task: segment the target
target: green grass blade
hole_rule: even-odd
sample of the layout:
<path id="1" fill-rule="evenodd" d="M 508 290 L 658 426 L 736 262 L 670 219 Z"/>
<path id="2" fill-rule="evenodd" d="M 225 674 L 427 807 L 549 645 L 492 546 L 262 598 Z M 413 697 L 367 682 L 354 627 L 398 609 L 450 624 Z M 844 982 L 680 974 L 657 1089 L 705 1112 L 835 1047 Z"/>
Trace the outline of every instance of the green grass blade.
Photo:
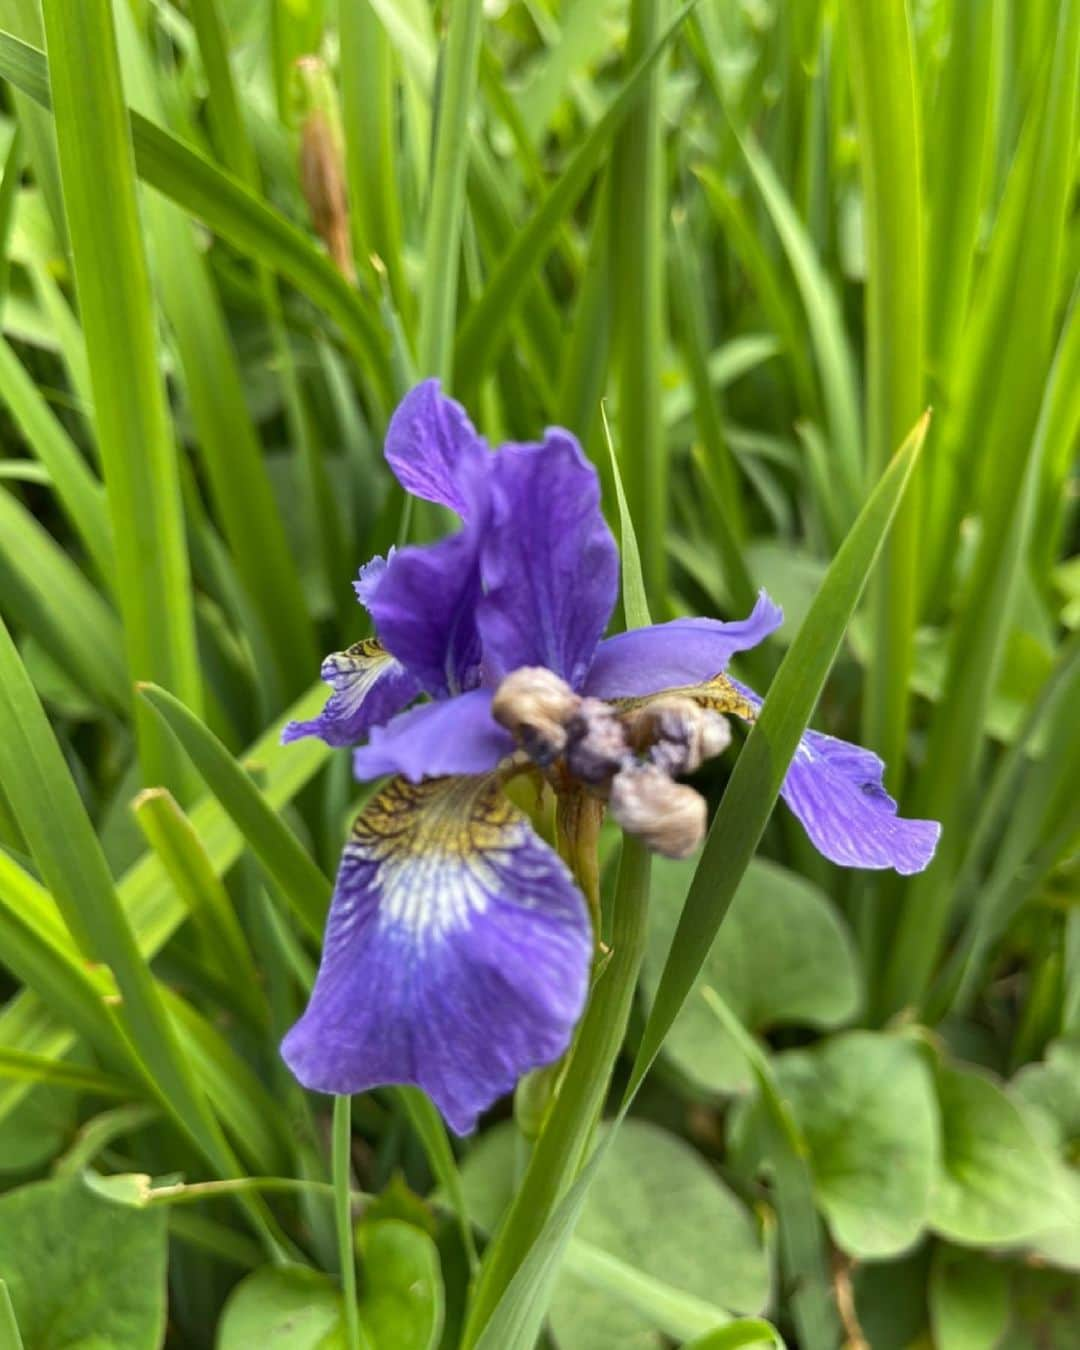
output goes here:
<path id="1" fill-rule="evenodd" d="M 103 461 L 117 562 L 117 597 L 123 618 L 127 660 L 132 679 L 158 679 L 196 707 L 201 705 L 201 685 L 177 467 L 159 365 L 152 299 L 136 199 L 134 164 L 108 0 L 89 0 L 73 9 L 57 0 L 48 0 L 43 9 L 50 58 L 50 79 L 71 248 L 94 393 L 97 439 Z M 137 735 L 144 781 L 181 784 L 175 751 L 145 709 L 137 714 Z"/>
<path id="2" fill-rule="evenodd" d="M 122 632 L 115 613 L 57 542 L 12 495 L 0 488 L 0 610 L 34 637 L 64 672 L 95 701 L 114 712 L 130 714 L 132 699 L 123 653 Z"/>
<path id="3" fill-rule="evenodd" d="M 423 1147 L 433 1174 L 439 1186 L 445 1193 L 456 1217 L 470 1271 L 475 1272 L 478 1262 L 474 1236 L 461 1177 L 442 1118 L 426 1094 L 418 1088 L 405 1086 L 398 1090 L 412 1127 Z"/>
<path id="4" fill-rule="evenodd" d="M 850 64 L 859 134 L 867 251 L 866 319 L 867 339 L 867 459 L 873 478 L 881 473 L 891 453 L 926 404 L 923 395 L 923 301 L 921 157 L 916 78 L 905 0 L 857 0 L 847 8 Z M 909 710 L 909 688 L 919 596 L 918 567 L 921 546 L 920 475 L 916 476 L 893 526 L 870 589 L 873 632 L 863 708 L 863 740 L 885 760 L 889 790 L 897 794 L 903 780 Z"/>
<path id="5" fill-rule="evenodd" d="M 953 0 L 949 46 L 932 115 L 933 134 L 926 139 L 926 345 L 928 365 L 933 376 L 947 386 L 951 381 L 951 365 L 967 310 L 977 249 L 980 210 L 984 207 L 992 169 L 993 125 L 1002 62 L 1005 7 L 1001 0 Z"/>
<path id="6" fill-rule="evenodd" d="M 206 258 L 197 247 L 192 225 L 177 207 L 156 195 L 148 196 L 144 209 L 153 273 L 180 360 L 183 390 L 191 413 L 195 440 L 207 473 L 212 499 L 237 573 L 260 623 L 260 650 L 269 650 L 273 665 L 263 676 L 273 691 L 270 701 L 275 710 L 309 684 L 317 663 L 315 640 L 295 566 L 248 408 L 221 301 L 211 281 Z M 127 8 L 117 8 L 119 45 L 130 105 L 156 123 L 162 111 L 152 71 Z"/>
<path id="7" fill-rule="evenodd" d="M 143 685 L 137 690 L 178 740 L 219 802 L 236 824 L 271 877 L 275 880 L 299 920 L 315 938 L 321 937 L 332 886 L 286 824 L 279 817 L 247 773 L 206 726 L 176 698 L 157 686 Z"/>
<path id="8" fill-rule="evenodd" d="M 509 320 L 540 265 L 554 246 L 563 221 L 577 204 L 610 148 L 613 137 L 647 89 L 647 77 L 698 0 L 689 0 L 627 77 L 602 116 L 583 139 L 558 180 L 521 229 L 514 242 L 494 268 L 484 292 L 466 314 L 460 326 L 455 347 L 456 386 L 462 390 L 475 388 L 509 336 Z"/>
<path id="9" fill-rule="evenodd" d="M 852 519 L 861 500 L 864 475 L 856 370 L 843 325 L 836 294 L 774 167 L 750 134 L 737 135 L 737 141 L 789 261 L 804 308 L 822 386 L 838 492 L 842 499 L 845 519 Z"/>
<path id="10" fill-rule="evenodd" d="M 0 335 L 0 398 L 16 422 L 36 457 L 47 470 L 58 501 L 88 552 L 99 575 L 112 586 L 115 582 L 115 553 L 109 516 L 103 487 L 88 467 L 82 455 L 49 407 L 38 388 L 6 340 Z"/>
<path id="11" fill-rule="evenodd" d="M 451 379 L 460 247 L 465 208 L 465 180 L 468 158 L 468 117 L 476 86 L 483 17 L 483 0 L 458 0 L 451 9 L 445 59 L 441 74 L 433 155 L 433 171 L 425 235 L 424 266 L 425 285 L 422 298 L 418 344 L 418 363 L 422 375 L 437 375 L 447 384 Z"/>
<path id="12" fill-rule="evenodd" d="M 0 1279 L 0 1350 L 23 1350 L 23 1343 L 6 1283 Z"/>
<path id="13" fill-rule="evenodd" d="M 995 470 L 981 485 L 981 534 L 958 618 L 953 627 L 944 690 L 931 725 L 926 766 L 914 801 L 919 812 L 943 822 L 943 840 L 932 865 L 907 885 L 901 917 L 882 988 L 880 1011 L 887 1014 L 923 997 L 947 933 L 956 871 L 963 856 L 970 799 L 984 753 L 986 712 L 1008 634 L 1046 446 L 1046 432 L 1056 381 L 1044 382 L 1051 348 L 1055 288 L 1046 279 L 1056 277 L 1070 179 L 1060 158 L 1073 145 L 1080 45 L 1080 4 L 1070 0 L 1058 10 L 1059 37 L 1038 117 L 1027 128 L 998 226 L 1004 232 L 984 279 L 995 321 L 979 331 L 997 333 L 999 348 L 979 347 L 978 356 L 988 364 L 979 374 L 987 403 L 966 403 L 954 413 L 980 432 L 982 454 Z M 1066 333 L 1059 346 L 1057 360 L 1065 360 L 1071 349 Z M 1042 414 L 1032 403 L 1043 389 Z"/>
<path id="14" fill-rule="evenodd" d="M 621 565 L 621 598 L 626 628 L 646 627 L 651 624 L 645 582 L 635 528 L 605 412 L 602 407 L 603 429 L 609 457 L 619 515 L 619 542 Z"/>
<path id="15" fill-rule="evenodd" d="M 133 1090 L 130 1082 L 116 1076 L 70 1064 L 64 1061 L 0 1046 L 0 1076 L 31 1083 L 43 1083 L 65 1088 L 75 1092 L 100 1096 L 130 1099 Z"/>
<path id="16" fill-rule="evenodd" d="M 185 904 L 202 941 L 204 962 L 226 980 L 255 1026 L 266 1025 L 267 1009 L 252 954 L 228 894 L 220 879 L 216 876 L 207 854 L 190 821 L 167 789 L 145 789 L 131 805 L 141 830 Z"/>
<path id="17" fill-rule="evenodd" d="M 149 968 L 138 948 L 129 920 L 120 903 L 104 857 L 54 735 L 4 625 L 0 624 L 0 778 L 39 870 L 80 950 L 89 960 L 102 961 L 111 969 L 123 998 L 121 1014 L 125 1030 L 146 1067 L 151 1082 L 167 1109 L 216 1170 L 227 1176 L 234 1170 L 234 1162 L 177 1042 Z"/>
<path id="18" fill-rule="evenodd" d="M 667 217 L 660 102 L 662 59 L 650 66 L 641 94 L 620 128 L 614 149 L 612 194 L 615 297 L 614 329 L 619 381 L 617 414 L 623 475 L 632 514 L 640 536 L 646 589 L 658 605 L 666 593 L 666 542 L 668 503 L 668 473 L 660 406 L 662 360 L 665 336 L 664 228 Z M 663 0 L 631 0 L 626 59 L 628 66 L 647 57 L 662 38 Z"/>
<path id="19" fill-rule="evenodd" d="M 874 489 L 827 572 L 819 590 L 772 683 L 760 715 L 744 745 L 711 828 L 677 928 L 635 1062 L 628 1095 L 640 1084 L 690 991 L 773 808 L 789 762 L 808 723 L 875 560 L 902 499 L 926 435 L 928 417 L 923 417 L 904 443 Z"/>

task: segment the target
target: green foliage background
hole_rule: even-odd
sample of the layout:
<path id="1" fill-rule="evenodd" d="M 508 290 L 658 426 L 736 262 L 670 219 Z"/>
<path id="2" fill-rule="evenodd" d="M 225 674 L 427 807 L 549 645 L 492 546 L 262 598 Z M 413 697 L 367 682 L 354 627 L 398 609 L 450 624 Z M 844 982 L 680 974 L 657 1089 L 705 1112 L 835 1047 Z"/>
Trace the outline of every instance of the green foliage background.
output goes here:
<path id="1" fill-rule="evenodd" d="M 1073 1347 L 1080 1333 L 1080 579 L 1076 455 L 1080 419 L 1079 2 L 1071 0 L 241 0 L 0 0 L 0 1191 L 0 1349 L 282 1346 L 606 1350 L 629 1346 Z M 279 746 L 280 726 L 321 706 L 318 658 L 365 635 L 350 578 L 371 554 L 442 529 L 433 511 L 410 511 L 380 460 L 385 421 L 405 388 L 437 373 L 494 442 L 568 425 L 597 464 L 625 558 L 621 624 L 691 613 L 740 616 L 763 585 L 785 606 L 786 627 L 742 668 L 771 698 L 739 758 L 701 776 L 717 816 L 700 859 L 652 866 L 634 845 L 604 835 L 606 967 L 553 1107 L 536 1086 L 456 1142 L 418 1091 L 384 1091 L 354 1100 L 350 1123 L 292 1082 L 276 1051 L 310 984 L 337 854 L 363 791 L 320 743 Z M 944 822 L 938 858 L 920 877 L 844 873 L 821 860 L 775 801 L 783 766 L 810 719 L 882 753 L 903 811 Z M 344 1309 L 330 1134 L 355 1195 L 356 1306 Z M 340 174 L 340 200 L 311 184 L 316 149 Z"/>

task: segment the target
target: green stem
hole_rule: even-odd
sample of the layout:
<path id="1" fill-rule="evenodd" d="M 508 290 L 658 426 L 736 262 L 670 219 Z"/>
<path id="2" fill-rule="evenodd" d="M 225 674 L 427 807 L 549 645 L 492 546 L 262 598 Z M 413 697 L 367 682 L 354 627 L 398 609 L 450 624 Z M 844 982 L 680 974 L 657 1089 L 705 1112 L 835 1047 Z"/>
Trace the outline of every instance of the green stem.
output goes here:
<path id="1" fill-rule="evenodd" d="M 610 956 L 597 979 L 575 1042 L 564 1082 L 533 1152 L 521 1186 L 482 1263 L 462 1342 L 462 1350 L 475 1346 L 497 1304 L 563 1194 L 578 1173 L 603 1108 L 612 1072 L 624 1037 L 645 946 L 650 857 L 641 842 L 625 837 L 614 898 Z"/>
<path id="2" fill-rule="evenodd" d="M 346 1341 L 348 1350 L 361 1350 L 361 1338 L 357 1302 L 356 1271 L 351 1214 L 350 1169 L 351 1123 L 351 1097 L 335 1096 L 333 1118 L 332 1162 L 335 1214 L 337 1229 L 346 1325 Z"/>

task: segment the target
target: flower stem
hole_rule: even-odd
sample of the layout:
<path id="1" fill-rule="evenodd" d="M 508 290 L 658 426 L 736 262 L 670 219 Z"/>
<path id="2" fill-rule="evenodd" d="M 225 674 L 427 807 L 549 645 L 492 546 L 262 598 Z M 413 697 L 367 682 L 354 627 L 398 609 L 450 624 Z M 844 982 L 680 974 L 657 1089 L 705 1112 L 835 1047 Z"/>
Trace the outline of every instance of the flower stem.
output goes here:
<path id="1" fill-rule="evenodd" d="M 614 897 L 610 956 L 596 981 L 570 1057 L 565 1079 L 536 1144 L 520 1189 L 483 1260 L 462 1342 L 462 1350 L 474 1347 L 499 1301 L 554 1208 L 579 1171 L 602 1110 L 615 1061 L 623 1040 L 645 946 L 650 857 L 641 842 L 625 836 Z"/>
<path id="2" fill-rule="evenodd" d="M 348 1095 L 334 1097 L 332 1145 L 332 1163 L 335 1215 L 345 1311 L 346 1340 L 347 1350 L 362 1350 L 357 1301 L 356 1273 L 351 1212 L 350 1170 L 351 1122 L 351 1099 Z"/>

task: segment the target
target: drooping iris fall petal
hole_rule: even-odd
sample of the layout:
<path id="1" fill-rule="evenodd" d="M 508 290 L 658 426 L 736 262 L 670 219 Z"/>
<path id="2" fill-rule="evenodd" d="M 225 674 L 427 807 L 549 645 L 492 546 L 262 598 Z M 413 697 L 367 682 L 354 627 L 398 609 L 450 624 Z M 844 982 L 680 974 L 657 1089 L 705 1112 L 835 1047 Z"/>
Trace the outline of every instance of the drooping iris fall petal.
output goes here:
<path id="1" fill-rule="evenodd" d="M 362 812 L 342 858 L 317 980 L 307 1010 L 283 1041 L 283 1057 L 302 1084 L 319 1092 L 349 1094 L 386 1084 L 414 1084 L 426 1090 L 459 1135 L 473 1130 L 478 1114 L 513 1087 L 524 1072 L 554 1061 L 565 1051 L 586 995 L 593 939 L 584 901 L 563 863 L 490 779 L 442 778 L 416 787 L 396 778 Z"/>
<path id="2" fill-rule="evenodd" d="M 399 715 L 384 726 L 373 729 L 369 742 L 355 751 L 353 768 L 357 779 L 366 780 L 391 774 L 401 774 L 416 783 L 427 777 L 451 774 L 485 774 L 516 749 L 514 739 L 491 716 L 492 691 L 477 689 L 454 698 L 423 704 Z"/>
<path id="3" fill-rule="evenodd" d="M 307 721 L 295 721 L 288 724 L 281 735 L 284 744 L 306 736 L 317 736 L 333 747 L 349 746 L 364 738 L 373 726 L 386 721 L 415 698 L 420 691 L 419 683 L 376 639 L 365 639 L 340 652 L 331 654 L 323 660 L 320 678 L 331 687 L 332 692 L 319 716 Z"/>

